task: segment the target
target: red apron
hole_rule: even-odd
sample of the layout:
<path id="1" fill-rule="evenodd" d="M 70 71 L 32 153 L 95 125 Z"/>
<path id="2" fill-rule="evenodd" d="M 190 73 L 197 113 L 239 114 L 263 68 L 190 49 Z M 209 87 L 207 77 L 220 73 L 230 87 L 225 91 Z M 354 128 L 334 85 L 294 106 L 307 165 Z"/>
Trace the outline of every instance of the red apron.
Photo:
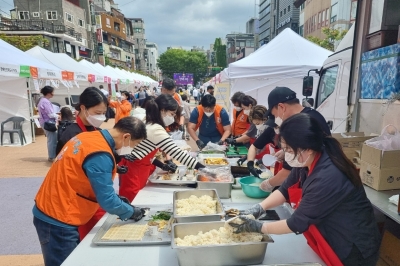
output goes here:
<path id="1" fill-rule="evenodd" d="M 78 229 L 80 237 L 81 242 L 84 238 L 91 230 L 104 215 L 106 212 L 100 207 L 89 221 L 84 225 L 79 226 Z M 87 132 L 86 126 L 83 123 L 79 116 L 77 116 L 76 119 L 76 121 L 79 127 L 82 131 L 83 132 Z"/>
<path id="2" fill-rule="evenodd" d="M 328 266 L 342 266 L 343 264 L 328 243 L 324 238 L 316 226 L 313 224 L 309 226 L 308 230 L 303 233 L 309 245 L 319 256 Z M 300 186 L 300 180 L 288 189 L 289 199 L 292 206 L 295 210 L 299 205 L 302 198 L 302 189 Z M 311 166 L 310 167 L 308 175 L 310 175 L 314 168 L 321 155 L 322 154 L 318 154 L 315 158 Z"/>
<path id="3" fill-rule="evenodd" d="M 129 199 L 129 201 L 132 201 L 138 193 L 146 184 L 149 177 L 154 171 L 156 167 L 151 163 L 151 161 L 159 149 L 156 149 L 142 159 L 131 162 L 124 159 L 120 162 L 120 166 L 124 165 L 128 167 L 128 172 L 124 174 L 120 174 L 119 177 L 120 182 L 119 195 L 123 196 Z"/>

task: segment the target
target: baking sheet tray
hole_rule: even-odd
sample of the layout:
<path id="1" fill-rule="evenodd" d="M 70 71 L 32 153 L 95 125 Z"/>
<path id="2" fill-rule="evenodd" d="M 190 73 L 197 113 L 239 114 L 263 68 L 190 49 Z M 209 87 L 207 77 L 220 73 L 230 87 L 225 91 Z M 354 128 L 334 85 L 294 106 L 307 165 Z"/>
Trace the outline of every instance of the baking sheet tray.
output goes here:
<path id="1" fill-rule="evenodd" d="M 166 180 L 158 179 L 159 176 L 168 173 L 164 171 L 160 171 L 160 170 L 158 167 L 154 172 L 149 178 L 149 180 L 151 183 L 158 184 L 162 184 L 179 186 L 182 185 L 195 184 L 197 183 L 196 178 L 194 175 L 193 180 Z M 182 171 L 186 172 L 186 166 L 178 166 L 178 168 L 181 172 Z"/>
<path id="2" fill-rule="evenodd" d="M 137 206 L 134 207 L 142 207 L 140 208 L 149 207 L 150 209 L 149 214 L 139 221 L 135 223 L 133 220 L 121 221 L 118 216 L 109 214 L 106 220 L 94 237 L 92 243 L 96 245 L 109 246 L 123 246 L 146 245 L 169 245 L 171 242 L 171 232 L 168 232 L 168 226 L 165 228 L 155 236 L 150 235 L 149 231 L 145 232 L 144 236 L 141 241 L 131 240 L 107 240 L 101 239 L 105 234 L 115 223 L 120 224 L 133 223 L 141 225 L 146 224 L 151 220 L 151 216 L 155 214 L 158 211 L 173 211 L 172 204 L 166 205 L 159 205 Z"/>
<path id="3" fill-rule="evenodd" d="M 289 204 L 285 203 L 284 204 L 271 209 L 269 210 L 275 210 L 278 215 L 280 219 L 280 220 L 284 220 L 290 218 L 293 212 L 293 210 L 290 206 Z M 246 210 L 250 208 L 255 204 L 252 203 L 224 203 L 223 206 L 224 210 L 226 211 L 230 209 Z M 259 220 L 266 221 L 273 221 L 271 220 L 263 220 L 264 215 L 263 217 L 262 215 L 259 219 Z"/>

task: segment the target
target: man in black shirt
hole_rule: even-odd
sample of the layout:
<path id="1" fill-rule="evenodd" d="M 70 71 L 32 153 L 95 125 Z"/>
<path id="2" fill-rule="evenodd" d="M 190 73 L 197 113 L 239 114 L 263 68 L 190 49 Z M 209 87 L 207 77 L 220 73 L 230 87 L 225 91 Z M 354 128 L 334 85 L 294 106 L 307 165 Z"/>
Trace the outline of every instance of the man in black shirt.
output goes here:
<path id="1" fill-rule="evenodd" d="M 275 124 L 280 126 L 284 120 L 298 113 L 305 113 L 312 117 L 318 121 L 325 135 L 332 135 L 324 117 L 317 111 L 311 108 L 302 106 L 298 98 L 296 98 L 296 93 L 287 87 L 277 87 L 272 90 L 268 97 L 268 110 L 266 114 L 268 116 L 273 115 L 275 118 Z M 262 190 L 271 191 L 276 186 L 280 186 L 288 176 L 292 168 L 284 160 L 283 165 L 283 169 L 273 177 L 263 182 L 261 186 Z M 262 135 L 252 144 L 257 148 L 263 147 L 268 144 L 271 138 Z M 279 152 L 282 154 L 277 154 L 276 156 L 283 159 L 284 152 Z"/>

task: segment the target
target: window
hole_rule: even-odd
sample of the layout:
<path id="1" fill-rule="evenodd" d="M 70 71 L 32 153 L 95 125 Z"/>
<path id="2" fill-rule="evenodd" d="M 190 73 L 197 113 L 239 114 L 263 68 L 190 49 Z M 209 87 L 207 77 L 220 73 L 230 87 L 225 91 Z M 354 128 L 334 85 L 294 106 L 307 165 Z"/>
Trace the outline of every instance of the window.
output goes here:
<path id="1" fill-rule="evenodd" d="M 47 16 L 47 20 L 57 20 L 57 11 L 48 11 L 46 12 Z"/>
<path id="2" fill-rule="evenodd" d="M 22 20 L 27 20 L 31 17 L 29 17 L 29 12 L 27 11 L 20 11 L 18 12 L 19 14 L 19 19 Z"/>
<path id="3" fill-rule="evenodd" d="M 289 4 L 288 8 L 288 12 L 290 12 L 291 6 Z"/>
<path id="4" fill-rule="evenodd" d="M 114 29 L 115 31 L 120 32 L 120 24 L 116 22 L 114 22 Z"/>
<path id="5" fill-rule="evenodd" d="M 321 20 L 322 16 L 320 11 L 318 14 L 318 28 L 322 27 L 321 26 Z"/>
<path id="6" fill-rule="evenodd" d="M 282 11 L 280 11 L 280 17 L 282 17 Z"/>
<path id="7" fill-rule="evenodd" d="M 335 4 L 331 6 L 331 15 L 330 22 L 332 23 L 336 21 L 337 20 L 338 8 L 338 3 L 335 3 Z"/>
<path id="8" fill-rule="evenodd" d="M 32 17 L 39 18 L 40 14 L 39 16 L 39 12 L 32 12 Z"/>
<path id="9" fill-rule="evenodd" d="M 78 20 L 78 25 L 81 27 L 85 27 L 85 21 L 81 19 Z"/>
<path id="10" fill-rule="evenodd" d="M 286 14 L 286 7 L 284 10 L 284 14 Z"/>
<path id="11" fill-rule="evenodd" d="M 322 21 L 321 26 L 325 26 L 325 11 L 326 10 L 322 11 Z"/>
<path id="12" fill-rule="evenodd" d="M 330 9 L 328 7 L 326 10 L 326 21 L 325 25 L 328 26 L 329 22 L 330 13 Z"/>
<path id="13" fill-rule="evenodd" d="M 141 33 L 142 31 L 142 29 L 140 28 L 135 28 L 134 31 L 136 33 Z"/>
<path id="14" fill-rule="evenodd" d="M 336 83 L 337 75 L 338 70 L 339 66 L 334 66 L 323 70 L 320 78 L 320 82 L 318 86 L 317 97 L 317 103 L 316 107 L 320 106 L 330 95 L 334 92 Z"/>
<path id="15" fill-rule="evenodd" d="M 111 28 L 110 19 L 108 18 L 106 18 L 106 26 L 107 28 Z"/>
<path id="16" fill-rule="evenodd" d="M 65 13 L 66 20 L 72 23 L 73 23 L 74 19 L 73 15 L 69 14 L 70 13 Z"/>

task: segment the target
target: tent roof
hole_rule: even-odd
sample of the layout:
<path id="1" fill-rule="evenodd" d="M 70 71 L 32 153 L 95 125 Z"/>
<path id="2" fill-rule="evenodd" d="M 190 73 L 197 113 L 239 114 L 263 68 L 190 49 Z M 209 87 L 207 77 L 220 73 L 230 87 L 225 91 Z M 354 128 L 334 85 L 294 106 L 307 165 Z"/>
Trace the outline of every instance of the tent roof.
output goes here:
<path id="1" fill-rule="evenodd" d="M 54 53 L 44 49 L 38 46 L 37 46 L 25 52 L 26 53 L 38 59 L 53 65 L 63 70 L 79 73 L 92 74 L 100 74 L 93 71 L 93 70 L 86 67 L 80 64 L 76 61 L 67 55 L 63 53 Z"/>
<path id="2" fill-rule="evenodd" d="M 322 66 L 324 61 L 332 52 L 321 47 L 305 39 L 290 29 L 285 29 L 269 43 L 263 46 L 245 58 L 229 65 L 229 78 L 261 77 L 269 74 L 271 71 L 275 74 L 289 73 L 297 69 L 306 67 L 309 68 L 318 68 Z"/>
<path id="3" fill-rule="evenodd" d="M 45 62 L 34 57 L 29 55 L 8 43 L 2 40 L 0 40 L 0 63 L 4 64 L 17 65 L 23 65 L 36 67 L 49 70 L 60 71 L 60 69 L 52 64 Z"/>

